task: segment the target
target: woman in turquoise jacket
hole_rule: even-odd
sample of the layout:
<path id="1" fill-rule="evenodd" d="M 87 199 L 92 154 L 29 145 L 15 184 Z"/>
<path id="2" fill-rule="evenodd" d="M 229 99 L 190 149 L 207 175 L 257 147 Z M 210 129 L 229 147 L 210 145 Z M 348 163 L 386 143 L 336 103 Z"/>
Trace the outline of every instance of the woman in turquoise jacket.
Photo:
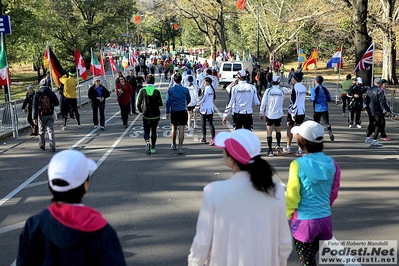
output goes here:
<path id="1" fill-rule="evenodd" d="M 302 265 L 316 265 L 315 256 L 318 251 L 320 240 L 330 240 L 332 237 L 332 230 L 331 207 L 337 197 L 340 184 L 340 169 L 336 162 L 330 157 L 323 153 L 323 147 L 324 129 L 320 124 L 313 121 L 307 121 L 298 126 L 292 128 L 291 132 L 295 135 L 299 147 L 306 152 L 306 155 L 291 162 L 289 170 L 289 177 L 286 194 L 287 212 L 287 216 L 291 221 L 291 229 L 298 256 Z"/>

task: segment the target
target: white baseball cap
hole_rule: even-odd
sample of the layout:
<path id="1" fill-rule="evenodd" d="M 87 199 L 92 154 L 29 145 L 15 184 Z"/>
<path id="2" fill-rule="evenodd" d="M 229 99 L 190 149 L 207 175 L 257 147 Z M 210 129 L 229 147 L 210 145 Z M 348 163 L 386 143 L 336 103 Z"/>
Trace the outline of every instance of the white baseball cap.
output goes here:
<path id="1" fill-rule="evenodd" d="M 363 82 L 361 77 L 357 77 L 356 80 L 358 83 L 362 84 Z"/>
<path id="2" fill-rule="evenodd" d="M 245 129 L 238 129 L 232 132 L 221 132 L 216 135 L 215 140 L 215 146 L 218 148 L 223 148 L 236 160 L 241 163 L 245 165 L 251 163 L 254 157 L 260 155 L 261 151 L 261 144 L 260 140 L 252 131 Z"/>
<path id="3" fill-rule="evenodd" d="M 280 83 L 281 79 L 279 76 L 273 76 L 272 81 L 276 83 Z"/>
<path id="4" fill-rule="evenodd" d="M 247 76 L 246 75 L 246 71 L 245 70 L 241 70 L 237 72 L 237 76 L 240 78 Z"/>
<path id="5" fill-rule="evenodd" d="M 291 129 L 291 133 L 294 134 L 298 134 L 307 140 L 311 142 L 318 143 L 322 143 L 324 138 L 324 130 L 323 126 L 318 123 L 314 121 L 307 121 L 298 126 L 296 126 Z"/>
<path id="6" fill-rule="evenodd" d="M 83 184 L 87 179 L 91 171 L 97 170 L 97 166 L 94 160 L 86 158 L 86 157 L 82 152 L 74 150 L 64 150 L 54 155 L 49 163 L 48 172 L 49 185 L 54 191 L 61 192 L 65 192 L 76 188 Z M 60 186 L 52 183 L 57 179 L 63 180 L 69 184 L 65 186 Z"/>
<path id="7" fill-rule="evenodd" d="M 40 86 L 45 86 L 46 84 L 46 80 L 44 77 L 39 83 Z"/>

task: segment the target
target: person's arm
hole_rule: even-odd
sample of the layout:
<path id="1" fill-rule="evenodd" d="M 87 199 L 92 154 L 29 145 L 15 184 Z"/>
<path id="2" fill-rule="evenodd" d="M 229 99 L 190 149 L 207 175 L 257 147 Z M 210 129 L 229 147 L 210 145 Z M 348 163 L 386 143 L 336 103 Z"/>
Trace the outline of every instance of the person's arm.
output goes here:
<path id="1" fill-rule="evenodd" d="M 209 196 L 207 196 L 207 187 L 204 188 L 204 194 L 202 199 L 202 203 L 198 218 L 196 229 L 196 234 L 190 249 L 190 253 L 188 257 L 188 266 L 201 266 L 205 265 L 211 250 L 214 224 L 214 213 L 211 200 Z"/>
<path id="2" fill-rule="evenodd" d="M 262 100 L 261 102 L 259 115 L 261 120 L 263 120 L 263 118 L 265 115 L 266 107 L 268 100 L 268 94 L 270 89 L 267 89 L 264 93 L 263 98 L 262 96 Z"/>
<path id="3" fill-rule="evenodd" d="M 330 91 L 326 88 L 325 87 L 326 94 L 327 92 L 326 99 L 327 97 L 327 102 L 332 102 L 332 97 Z"/>
<path id="4" fill-rule="evenodd" d="M 166 108 L 165 112 L 166 110 L 166 115 L 169 115 L 170 114 L 170 110 L 171 106 L 170 99 L 169 90 L 171 89 L 169 89 L 166 94 Z"/>
<path id="5" fill-rule="evenodd" d="M 138 94 L 136 101 L 136 109 L 141 113 L 143 113 L 142 106 L 143 94 L 143 90 L 145 89 L 141 89 Z"/>
<path id="6" fill-rule="evenodd" d="M 260 105 L 260 101 L 257 93 L 256 87 L 252 85 L 251 88 L 252 86 L 253 92 L 253 98 L 252 105 L 254 106 L 258 106 Z"/>
<path id="7" fill-rule="evenodd" d="M 107 88 L 106 88 L 102 85 L 101 84 L 102 88 L 102 94 L 104 99 L 108 98 L 109 96 L 110 98 L 110 93 Z"/>
<path id="8" fill-rule="evenodd" d="M 310 92 L 311 95 L 309 99 L 311 102 L 314 102 L 315 98 L 315 88 L 317 87 L 313 87 Z"/>
<path id="9" fill-rule="evenodd" d="M 299 203 L 301 199 L 300 190 L 300 182 L 298 174 L 299 170 L 299 165 L 297 161 L 298 160 L 295 160 L 291 162 L 289 169 L 289 176 L 287 185 L 286 190 L 286 202 L 287 206 L 286 210 L 286 214 L 289 219 L 291 219 L 295 210 L 298 208 Z"/>
<path id="10" fill-rule="evenodd" d="M 392 112 L 390 110 L 390 108 L 388 104 L 387 105 L 386 97 L 384 91 L 380 90 L 378 92 L 379 103 L 380 102 L 382 109 L 386 111 L 388 113 Z"/>
<path id="11" fill-rule="evenodd" d="M 341 171 L 336 161 L 334 161 L 335 169 L 336 167 L 336 172 L 334 176 L 334 181 L 333 183 L 331 192 L 330 197 L 330 206 L 332 206 L 338 195 L 338 191 L 340 187 L 340 183 Z"/>
<path id="12" fill-rule="evenodd" d="M 51 100 L 54 106 L 59 106 L 59 102 L 58 98 L 55 93 L 51 91 L 51 98 L 52 96 Z"/>

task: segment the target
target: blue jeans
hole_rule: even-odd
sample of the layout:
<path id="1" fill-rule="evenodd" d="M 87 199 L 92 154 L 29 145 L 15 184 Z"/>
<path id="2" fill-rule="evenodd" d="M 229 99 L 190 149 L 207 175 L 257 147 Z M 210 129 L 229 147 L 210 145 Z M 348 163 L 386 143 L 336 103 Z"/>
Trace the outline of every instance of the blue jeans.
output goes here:
<path id="1" fill-rule="evenodd" d="M 54 123 L 54 115 L 50 115 L 46 116 L 39 116 L 38 119 L 38 125 L 39 133 L 38 131 L 39 137 L 39 147 L 45 147 L 45 134 L 46 128 L 48 133 L 50 148 L 51 150 L 55 150 L 55 144 L 54 127 L 53 129 Z"/>

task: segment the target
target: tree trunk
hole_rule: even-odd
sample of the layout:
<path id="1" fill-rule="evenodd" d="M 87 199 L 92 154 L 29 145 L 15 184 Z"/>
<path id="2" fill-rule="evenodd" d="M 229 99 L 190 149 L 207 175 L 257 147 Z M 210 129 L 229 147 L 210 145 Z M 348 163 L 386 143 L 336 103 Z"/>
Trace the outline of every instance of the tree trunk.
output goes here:
<path id="1" fill-rule="evenodd" d="M 354 25 L 354 29 L 355 31 L 353 40 L 354 42 L 356 58 L 356 65 L 359 61 L 371 44 L 372 40 L 367 31 L 367 19 L 368 11 L 367 13 L 368 4 L 368 0 L 353 0 L 353 12 L 352 21 Z M 357 72 L 357 76 L 362 77 L 364 85 L 370 86 L 371 82 L 372 69 Z"/>
<path id="2" fill-rule="evenodd" d="M 395 0 L 385 0 L 382 5 L 384 10 L 383 9 L 382 22 L 383 26 L 382 30 L 383 36 L 383 56 L 382 73 L 382 77 L 387 80 L 389 84 L 397 84 L 398 81 L 396 75 L 396 35 L 392 28 L 392 21 L 391 21 L 394 5 Z"/>

